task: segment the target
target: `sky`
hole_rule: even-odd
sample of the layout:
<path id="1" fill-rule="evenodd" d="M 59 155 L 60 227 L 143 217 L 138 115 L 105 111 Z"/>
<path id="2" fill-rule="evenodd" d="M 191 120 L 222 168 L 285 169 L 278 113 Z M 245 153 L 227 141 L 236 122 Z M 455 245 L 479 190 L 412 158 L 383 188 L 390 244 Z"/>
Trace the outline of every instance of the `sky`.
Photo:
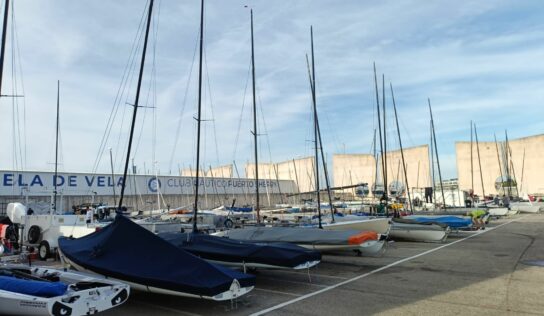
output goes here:
<path id="1" fill-rule="evenodd" d="M 403 145 L 407 147 L 430 143 L 427 97 L 431 99 L 443 178 L 456 178 L 455 141 L 470 141 L 470 121 L 477 123 L 479 140 L 491 141 L 495 132 L 501 141 L 507 128 L 509 139 L 543 133 L 544 62 L 544 8 L 540 1 L 366 1 L 300 0 L 296 1 L 234 0 L 208 0 L 205 5 L 202 125 L 202 168 L 236 162 L 241 174 L 245 163 L 253 159 L 251 78 L 250 73 L 250 7 L 254 12 L 255 60 L 257 89 L 259 150 L 261 162 L 280 161 L 312 155 L 311 99 L 305 55 L 310 53 L 310 25 L 314 30 L 317 99 L 324 149 L 329 160 L 333 153 L 370 153 L 376 121 L 373 65 L 375 61 L 379 78 L 384 74 L 386 86 L 393 84 Z M 111 172 L 110 147 L 115 172 L 123 172 L 142 44 L 142 23 L 147 5 L 146 0 L 93 1 L 89 0 L 16 0 L 10 11 L 2 87 L 2 95 L 18 95 L 0 98 L 1 169 L 32 170 L 53 170 L 55 158 L 55 126 L 58 79 L 60 83 L 60 170 L 68 172 Z M 176 174 L 179 168 L 194 168 L 198 85 L 198 45 L 200 1 L 156 0 L 144 72 L 131 156 L 140 173 Z M 386 89 L 388 147 L 398 148 L 390 91 Z"/>

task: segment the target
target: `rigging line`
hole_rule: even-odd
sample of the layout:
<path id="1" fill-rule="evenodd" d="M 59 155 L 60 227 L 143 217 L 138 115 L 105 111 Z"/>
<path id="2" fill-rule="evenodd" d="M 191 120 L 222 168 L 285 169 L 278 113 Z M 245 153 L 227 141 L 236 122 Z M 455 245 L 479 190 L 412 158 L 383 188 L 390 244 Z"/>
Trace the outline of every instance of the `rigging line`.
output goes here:
<path id="1" fill-rule="evenodd" d="M 19 42 L 18 38 L 18 30 L 15 17 L 15 4 L 13 1 L 12 6 L 12 25 L 14 38 L 12 42 L 16 48 L 17 55 L 16 62 L 17 62 L 16 67 L 18 66 L 19 70 L 20 81 L 22 94 L 23 96 L 22 100 L 23 106 L 23 138 L 22 142 L 24 147 L 22 161 L 22 167 L 25 171 L 27 167 L 27 143 L 26 138 L 27 140 L 26 127 L 26 98 L 24 97 L 25 93 L 23 71 L 21 61 L 21 55 Z"/>
<path id="2" fill-rule="evenodd" d="M 195 46 L 194 46 L 192 62 L 190 66 L 189 73 L 187 78 L 187 82 L 185 87 L 185 91 L 183 99 L 182 106 L 179 113 L 178 119 L 172 152 L 171 153 L 169 165 L 169 169 L 171 169 L 176 151 L 183 119 L 184 114 L 187 102 L 188 93 L 191 81 L 193 69 L 194 67 L 198 45 L 198 37 L 195 41 Z"/>
<path id="3" fill-rule="evenodd" d="M 142 12 L 140 21 L 139 26 L 133 40 L 130 52 L 129 57 L 126 64 L 122 74 L 121 81 L 117 90 L 116 96 L 114 100 L 111 112 L 107 121 L 106 128 L 102 137 L 97 154 L 95 161 L 93 164 L 92 174 L 96 173 L 102 156 L 106 148 L 110 133 L 113 126 L 116 115 L 118 109 L 119 103 L 125 90 L 126 84 L 126 80 L 128 77 L 128 73 L 132 69 L 131 65 L 134 63 L 134 59 L 139 46 L 140 40 L 138 39 L 142 36 L 140 35 L 143 26 L 145 15 L 146 7 Z"/>
<path id="4" fill-rule="evenodd" d="M 122 136 L 126 134 L 124 125 L 126 112 L 127 112 L 127 104 L 130 104 L 129 99 L 132 96 L 128 93 L 126 93 L 124 102 L 120 103 L 119 106 L 122 106 L 123 112 L 122 110 L 121 123 L 119 127 L 119 131 L 117 141 L 115 158 L 120 157 L 118 163 L 120 169 L 123 165 L 123 159 L 126 155 L 126 149 L 128 146 L 129 139 L 127 138 L 125 141 L 124 146 L 119 146 L 122 140 Z M 132 86 L 135 77 L 136 71 L 132 70 L 130 73 L 129 79 L 126 87 Z M 146 107 L 144 107 L 144 118 L 147 111 L 147 104 L 149 97 L 149 88 L 147 93 L 146 100 Z M 137 64 L 135 61 L 132 66 L 134 70 Z M 122 151 L 120 156 L 118 155 L 120 147 Z M 143 31 L 142 34 L 143 37 Z M 141 35 L 140 38 L 141 41 Z"/>
<path id="5" fill-rule="evenodd" d="M 251 58 L 249 61 L 244 90 L 242 102 L 242 106 L 239 119 L 237 133 L 235 139 L 235 143 L 233 153 L 233 160 L 235 160 L 236 156 L 239 139 L 243 117 L 244 111 L 247 92 L 247 89 L 251 72 Z"/>
<path id="6" fill-rule="evenodd" d="M 214 105 L 212 98 L 211 89 L 210 78 L 207 61 L 207 51 L 205 48 L 204 53 L 204 63 L 206 74 L 206 81 L 210 106 L 211 116 L 213 135 L 215 144 L 216 158 L 216 163 L 218 167 L 219 165 L 219 151 L 217 139 L 217 131 L 215 122 Z"/>

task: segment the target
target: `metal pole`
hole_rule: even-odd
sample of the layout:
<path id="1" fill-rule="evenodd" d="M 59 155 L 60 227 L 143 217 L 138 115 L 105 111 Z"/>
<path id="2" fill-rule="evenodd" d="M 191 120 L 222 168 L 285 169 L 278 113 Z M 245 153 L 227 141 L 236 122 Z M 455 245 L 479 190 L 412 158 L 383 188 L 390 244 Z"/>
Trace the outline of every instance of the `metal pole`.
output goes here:
<path id="1" fill-rule="evenodd" d="M 257 139 L 258 135 L 257 126 L 257 120 L 256 97 L 255 67 L 254 48 L 253 23 L 253 10 L 250 11 L 251 17 L 251 51 L 252 73 L 252 79 L 253 101 L 253 124 L 254 148 L 255 170 L 255 177 L 256 199 L 256 205 L 255 207 L 257 215 L 257 223 L 260 224 L 260 208 L 259 201 L 260 203 L 259 190 L 259 184 L 258 167 L 259 169 L 258 160 L 258 144 Z"/>
<path id="2" fill-rule="evenodd" d="M 116 198 L 115 186 L 114 169 L 112 154 L 112 148 L 110 148 L 110 157 L 111 173 L 113 185 L 113 191 L 114 205 L 118 204 L 117 203 Z"/>
<path id="3" fill-rule="evenodd" d="M 444 209 L 446 209 L 446 202 L 443 188 L 443 184 L 441 175 L 441 171 L 438 154 L 436 139 L 434 124 L 434 120 L 433 118 L 430 100 L 428 97 L 428 103 L 430 112 L 431 120 L 431 126 L 433 135 L 434 147 L 436 155 L 436 159 L 437 163 L 439 177 L 441 192 L 443 200 L 444 205 Z"/>
<path id="4" fill-rule="evenodd" d="M 7 32 L 7 25 L 9 14 L 8 16 L 9 8 L 9 0 L 5 0 L 4 17 L 3 21 L 2 38 L 1 46 L 0 63 L 0 95 L 1 97 L 1 92 L 2 84 L 4 63 L 5 55 L 5 51 Z"/>
<path id="5" fill-rule="evenodd" d="M 154 0 L 150 0 L 148 12 L 147 23 L 141 60 L 138 80 L 133 113 L 128 146 L 127 155 L 124 168 L 123 178 L 118 208 L 118 211 L 121 211 L 126 184 L 126 180 L 130 158 L 133 137 L 137 111 L 139 104 L 140 91 L 141 87 L 144 68 L 145 62 L 145 57 L 147 48 L 148 38 L 151 23 L 152 11 Z"/>
<path id="6" fill-rule="evenodd" d="M 402 142 L 401 138 L 397 112 L 393 89 L 391 82 L 390 84 L 391 92 L 393 105 L 397 130 L 398 131 L 399 143 L 401 154 L 402 162 L 406 184 L 406 186 L 408 197 L 410 209 L 410 212 L 413 213 L 413 209 L 411 197 L 410 193 L 408 180 L 406 166 L 403 150 Z"/>
<path id="7" fill-rule="evenodd" d="M 484 186 L 483 175 L 481 165 L 481 161 L 479 147 L 479 143 L 477 133 L 476 124 L 474 124 L 474 132 L 477 148 L 478 161 L 480 170 L 480 175 L 482 187 L 482 192 L 484 201 L 485 203 L 485 191 Z"/>
<path id="8" fill-rule="evenodd" d="M 199 182 L 200 164 L 200 147 L 201 125 L 201 118 L 202 96 L 202 70 L 203 50 L 204 12 L 204 0 L 201 0 L 200 30 L 200 34 L 199 61 L 199 77 L 198 100 L 197 129 L 197 138 L 196 161 L 195 190 L 195 193 L 193 209 L 193 233 L 198 232 L 197 225 L 198 199 L 199 188 L 200 184 Z"/>

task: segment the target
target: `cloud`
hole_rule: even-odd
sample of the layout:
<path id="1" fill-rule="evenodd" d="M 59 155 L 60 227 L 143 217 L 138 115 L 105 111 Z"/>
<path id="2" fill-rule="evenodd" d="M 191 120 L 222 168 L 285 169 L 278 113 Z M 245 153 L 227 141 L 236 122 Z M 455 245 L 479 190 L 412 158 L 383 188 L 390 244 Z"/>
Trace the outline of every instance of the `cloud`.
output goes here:
<path id="1" fill-rule="evenodd" d="M 470 119 L 478 123 L 480 139 L 487 140 L 507 129 L 513 138 L 542 133 L 542 81 L 539 76 L 544 70 L 544 29 L 539 22 L 544 16 L 541 6 L 530 1 L 467 1 L 462 4 L 445 1 L 326 1 L 252 1 L 206 1 L 206 14 L 203 118 L 214 120 L 203 123 L 203 166 L 228 163 L 236 158 L 240 166 L 252 157 L 251 80 L 248 76 L 250 53 L 248 4 L 254 9 L 256 67 L 258 102 L 266 118 L 266 135 L 260 136 L 262 160 L 284 160 L 312 153 L 311 103 L 305 56 L 310 51 L 309 26 L 314 25 L 318 106 L 325 151 L 369 152 L 375 126 L 375 101 L 372 63 L 376 61 L 379 73 L 385 73 L 387 86 L 391 80 L 394 86 L 404 146 L 429 143 L 429 117 L 426 99 L 431 98 L 445 179 L 455 177 L 454 141 L 468 139 Z M 64 169 L 68 171 L 91 171 L 144 10 L 147 1 L 121 1 L 102 3 L 91 1 L 41 1 L 17 0 L 15 13 L 25 86 L 27 169 L 52 169 L 55 113 L 56 80 L 61 79 L 61 119 Z M 156 138 L 153 142 L 153 110 L 140 108 L 135 134 L 140 138 L 134 158 L 140 168 L 152 169 L 154 156 L 162 173 L 195 163 L 195 125 L 198 55 L 194 57 L 198 36 L 199 5 L 195 2 L 156 1 L 155 14 L 161 12 L 157 37 L 151 36 L 141 99 L 147 99 L 152 66 L 156 68 Z M 123 102 L 133 103 L 136 80 L 134 76 L 123 98 L 106 148 L 114 148 L 117 173 L 122 169 L 131 107 Z M 4 97 L 0 102 L 2 148 L 12 149 L 12 100 Z M 8 41 L 3 93 L 12 91 L 10 64 L 12 43 Z M 392 109 L 388 108 L 388 137 L 391 147 L 397 146 Z M 13 155 L 9 151 L 0 158 L 2 168 L 13 168 Z M 184 98 L 186 102 L 178 140 L 176 133 Z M 103 158 L 98 170 L 109 171 L 108 156 Z M 260 121 L 260 132 L 265 135 L 264 126 Z M 387 89 L 387 105 L 392 105 Z M 170 164 L 175 141 L 177 145 Z"/>

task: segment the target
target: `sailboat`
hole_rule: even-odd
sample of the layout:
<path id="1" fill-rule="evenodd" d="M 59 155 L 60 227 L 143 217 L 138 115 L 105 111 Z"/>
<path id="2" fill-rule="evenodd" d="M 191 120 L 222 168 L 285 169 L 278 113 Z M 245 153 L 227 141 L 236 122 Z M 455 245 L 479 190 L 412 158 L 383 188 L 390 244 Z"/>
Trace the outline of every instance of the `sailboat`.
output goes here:
<path id="1" fill-rule="evenodd" d="M 308 64 L 308 69 L 310 76 L 310 84 L 311 88 L 314 112 L 314 140 L 316 145 L 315 158 L 316 175 L 315 178 L 316 183 L 318 227 L 249 227 L 221 232 L 214 234 L 216 235 L 228 237 L 236 240 L 271 243 L 278 242 L 285 242 L 298 245 L 306 248 L 324 251 L 329 251 L 350 249 L 355 250 L 360 253 L 373 254 L 377 254 L 383 250 L 384 243 L 380 238 L 379 234 L 373 231 L 349 230 L 328 230 L 324 229 L 327 225 L 322 222 L 319 183 L 319 162 L 318 147 L 320 143 L 319 134 L 319 127 L 317 117 L 315 92 L 315 68 L 313 60 L 313 28 L 311 28 L 311 37 L 312 67 L 314 71 L 310 71 L 309 61 Z M 334 212 L 331 204 L 331 226 L 334 222 Z M 254 134 L 256 137 L 256 118 L 254 115 Z M 254 91 L 254 112 L 256 112 L 255 97 L 255 88 Z M 259 218 L 259 205 L 256 204 L 257 215 Z M 257 143 L 255 138 L 255 155 L 257 152 Z M 258 189 L 256 193 L 258 195 Z"/>
<path id="2" fill-rule="evenodd" d="M 128 285 L 114 280 L 53 269 L 49 267 L 32 267 L 20 265 L 0 265 L 0 314 L 9 315 L 53 315 L 57 316 L 72 315 L 89 315 L 104 311 L 122 305 L 129 297 L 130 289 Z"/>
<path id="3" fill-rule="evenodd" d="M 60 238 L 59 243 L 61 259 L 78 270 L 91 272 L 128 283 L 132 288 L 144 291 L 179 296 L 200 298 L 220 301 L 234 299 L 251 291 L 255 284 L 255 277 L 207 262 L 185 251 L 178 248 L 120 214 L 118 214 L 110 225 L 92 234 L 77 239 Z M 147 20 L 137 87 L 123 179 L 126 179 L 138 106 L 149 32 L 154 1 L 150 0 L 147 12 Z M 202 70 L 202 59 L 203 19 L 204 1 L 201 2 L 200 62 Z M 126 181 L 122 181 L 118 210 L 122 209 Z"/>
<path id="4" fill-rule="evenodd" d="M 191 253 L 206 260 L 225 265 L 241 267 L 245 268 L 275 268 L 306 269 L 317 265 L 321 259 L 321 255 L 319 252 L 306 249 L 295 245 L 287 244 L 265 244 L 249 241 L 239 241 L 217 236 L 205 235 L 199 231 L 197 226 L 198 206 L 198 182 L 199 172 L 196 175 L 195 199 L 193 213 L 193 228 L 191 233 L 167 233 L 158 235 L 163 238 L 178 248 Z M 200 131 L 201 103 L 199 97 L 198 118 L 196 166 L 199 171 L 200 160 Z M 253 85 L 255 85 L 254 52 L 253 35 L 253 12 L 251 9 L 251 42 L 253 77 Z M 257 132 L 255 128 L 254 134 L 256 138 Z"/>

